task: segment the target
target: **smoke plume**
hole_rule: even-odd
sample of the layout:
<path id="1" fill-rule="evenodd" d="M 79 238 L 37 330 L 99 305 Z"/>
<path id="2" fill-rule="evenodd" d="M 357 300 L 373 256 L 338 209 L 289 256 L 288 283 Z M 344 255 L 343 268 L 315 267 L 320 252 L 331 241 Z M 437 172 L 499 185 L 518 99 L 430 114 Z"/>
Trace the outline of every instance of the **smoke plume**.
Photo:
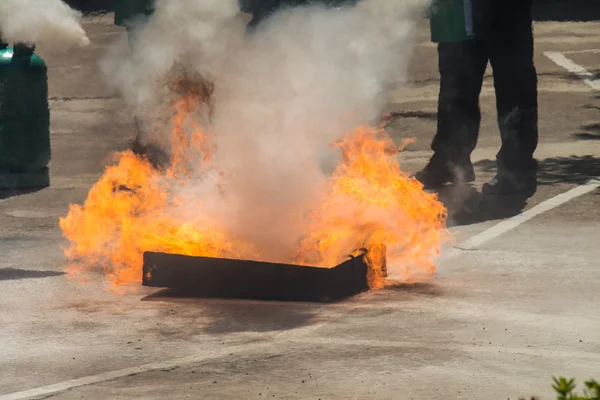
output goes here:
<path id="1" fill-rule="evenodd" d="M 234 238 L 251 241 L 264 259 L 279 259 L 293 253 L 305 228 L 303 217 L 323 193 L 327 177 L 322 167 L 325 158 L 330 156 L 332 143 L 354 128 L 378 117 L 384 105 L 381 94 L 387 82 L 403 80 L 412 51 L 415 26 L 422 12 L 429 5 L 427 0 L 363 0 L 353 7 L 327 8 L 315 5 L 282 10 L 252 30 L 247 30 L 237 0 L 157 0 L 155 14 L 148 22 L 133 29 L 131 56 L 126 41 L 114 46 L 101 64 L 103 70 L 140 119 L 152 125 L 152 132 L 167 136 L 173 131 L 159 120 L 166 96 L 165 84 L 176 67 L 179 74 L 202 77 L 214 83 L 214 114 L 210 124 L 205 116 L 198 116 L 199 123 L 215 135 L 216 152 L 213 161 L 219 170 L 227 171 L 227 178 L 221 180 L 219 191 L 214 190 L 214 183 L 205 177 L 192 180 L 179 190 L 190 200 L 173 208 L 185 220 L 193 221 L 197 212 L 195 199 L 202 202 L 203 212 L 217 218 Z"/>
<path id="2" fill-rule="evenodd" d="M 13 43 L 21 42 L 34 44 L 43 39 L 46 43 L 64 46 L 75 45 L 83 46 L 88 44 L 89 40 L 79 21 L 81 15 L 60 0 L 1 0 L 0 5 L 0 36 L 4 42 Z"/>

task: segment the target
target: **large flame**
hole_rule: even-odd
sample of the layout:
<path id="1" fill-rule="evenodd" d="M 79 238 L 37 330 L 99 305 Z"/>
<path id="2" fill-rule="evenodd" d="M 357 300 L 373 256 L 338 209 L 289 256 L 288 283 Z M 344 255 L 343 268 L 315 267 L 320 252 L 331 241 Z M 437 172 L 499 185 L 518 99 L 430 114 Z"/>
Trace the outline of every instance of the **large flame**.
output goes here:
<path id="1" fill-rule="evenodd" d="M 448 236 L 445 227 L 446 209 L 438 200 L 435 194 L 425 192 L 421 183 L 401 172 L 397 156 L 403 147 L 397 147 L 384 130 L 361 127 L 335 144 L 342 150 L 342 161 L 333 173 L 328 191 L 323 200 L 311 213 L 311 228 L 303 242 L 299 253 L 302 258 L 308 254 L 319 255 L 315 262 L 333 266 L 348 250 L 360 248 L 372 250 L 382 245 L 387 246 L 387 263 L 391 266 L 390 271 L 397 279 L 404 280 L 432 276 L 435 270 L 434 259 L 439 255 L 440 245 Z M 381 272 L 382 256 L 381 251 L 370 251 L 367 260 L 371 266 L 370 286 L 381 287 L 384 282 Z"/>
<path id="2" fill-rule="evenodd" d="M 209 133 L 201 128 L 190 115 L 202 104 L 203 94 L 188 91 L 175 102 L 170 139 L 170 164 L 165 168 L 157 168 L 130 151 L 115 154 L 115 161 L 92 188 L 83 205 L 71 205 L 67 216 L 60 219 L 60 226 L 70 245 L 63 250 L 70 263 L 68 270 L 70 276 L 85 276 L 87 272 L 100 269 L 105 273 L 110 291 L 138 285 L 142 278 L 142 255 L 146 250 L 189 255 L 251 259 L 265 259 L 265 255 L 258 254 L 250 241 L 243 242 L 234 237 L 205 209 L 199 196 L 191 197 L 178 190 L 192 176 L 213 180 L 212 191 L 221 191 L 219 183 L 228 176 L 225 172 L 217 170 L 210 160 L 215 149 Z M 405 280 L 431 276 L 435 270 L 434 260 L 439 254 L 442 242 L 448 237 L 445 227 L 446 210 L 434 194 L 425 193 L 421 184 L 401 171 L 397 158 L 399 150 L 384 130 L 360 127 L 335 144 L 343 152 L 340 163 L 330 178 L 326 192 L 319 203 L 306 205 L 307 232 L 298 241 L 298 250 L 287 259 L 267 260 L 325 267 L 333 267 L 361 248 L 368 250 L 366 258 L 371 267 L 369 278 L 371 287 L 382 287 L 385 252 L 380 250 L 387 248 L 387 269 L 394 279 Z M 192 203 L 195 210 L 193 217 L 175 212 L 177 205 Z"/>

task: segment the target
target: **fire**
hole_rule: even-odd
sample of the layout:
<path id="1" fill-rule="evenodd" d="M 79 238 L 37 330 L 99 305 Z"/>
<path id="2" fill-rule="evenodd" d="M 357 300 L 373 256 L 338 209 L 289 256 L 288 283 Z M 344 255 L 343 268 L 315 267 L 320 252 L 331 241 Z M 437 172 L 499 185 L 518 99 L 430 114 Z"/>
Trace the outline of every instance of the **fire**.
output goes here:
<path id="1" fill-rule="evenodd" d="M 405 280 L 431 276 L 435 270 L 434 259 L 439 255 L 440 245 L 447 237 L 445 226 L 446 209 L 438 200 L 435 194 L 426 193 L 421 184 L 401 171 L 396 157 L 403 147 L 397 147 L 384 130 L 361 127 L 335 144 L 342 150 L 342 161 L 333 174 L 328 191 L 323 200 L 311 213 L 311 230 L 301 244 L 300 255 L 315 254 L 318 258 L 314 261 L 333 266 L 349 249 L 364 248 L 368 250 L 366 261 L 371 265 L 371 275 L 369 279 L 371 287 L 383 287 L 384 281 L 381 271 L 383 259 L 380 245 L 387 246 L 387 264 L 394 267 L 391 272 L 398 279 Z"/>
<path id="2" fill-rule="evenodd" d="M 143 251 L 155 251 L 200 256 L 252 259 L 263 259 L 264 255 L 258 254 L 251 243 L 235 239 L 203 205 L 202 199 L 184 194 L 178 189 L 193 176 L 213 180 L 212 191 L 220 191 L 220 181 L 227 179 L 227 174 L 211 163 L 215 149 L 210 133 L 202 128 L 192 117 L 192 113 L 205 105 L 201 91 L 185 91 L 173 104 L 172 133 L 170 137 L 170 163 L 164 168 L 154 167 L 145 159 L 127 151 L 115 155 L 115 163 L 107 168 L 102 176 L 90 191 L 83 205 L 71 205 L 67 216 L 59 220 L 63 235 L 71 244 L 63 250 L 70 263 L 68 270 L 70 276 L 75 277 L 100 269 L 104 272 L 109 290 L 117 291 L 137 285 L 141 280 Z M 434 194 L 425 193 L 421 184 L 401 171 L 397 157 L 402 148 L 396 146 L 384 130 L 360 127 L 335 144 L 342 152 L 342 159 L 329 181 L 328 187 L 320 203 L 307 205 L 306 213 L 309 229 L 302 238 L 298 238 L 298 249 L 285 260 L 267 260 L 325 267 L 334 267 L 358 249 L 367 249 L 366 259 L 371 267 L 369 277 L 370 285 L 375 288 L 384 286 L 382 248 L 387 248 L 387 268 L 393 278 L 405 280 L 432 275 L 435 270 L 434 262 L 447 235 L 445 227 L 446 210 Z M 192 217 L 176 212 L 178 205 L 192 203 L 196 211 Z"/>
<path id="3" fill-rule="evenodd" d="M 83 206 L 71 205 L 67 217 L 60 219 L 60 226 L 65 237 L 72 243 L 65 251 L 67 258 L 73 262 L 68 269 L 71 275 L 76 275 L 86 270 L 101 266 L 113 288 L 141 281 L 142 255 L 144 251 L 150 250 L 191 255 L 239 257 L 232 242 L 228 241 L 215 223 L 208 218 L 200 218 L 193 223 L 179 220 L 164 211 L 169 201 L 169 185 L 165 183 L 163 175 L 152 167 L 148 162 L 135 156 L 131 151 L 118 154 L 119 160 L 117 164 L 108 168 L 100 179 L 92 188 Z"/>
<path id="4" fill-rule="evenodd" d="M 71 245 L 63 251 L 71 264 L 66 268 L 70 276 L 80 276 L 84 272 L 102 267 L 111 290 L 140 282 L 143 251 L 155 251 L 188 255 L 238 258 L 251 252 L 251 246 L 226 239 L 218 224 L 207 215 L 200 213 L 191 221 L 169 212 L 173 207 L 186 199 L 174 194 L 181 180 L 187 178 L 195 165 L 205 165 L 207 171 L 212 150 L 210 138 L 189 115 L 203 103 L 200 94 L 188 93 L 174 102 L 175 115 L 172 119 L 171 162 L 165 170 L 156 169 L 146 160 L 128 151 L 116 154 L 117 164 L 108 167 L 98 182 L 92 187 L 83 205 L 70 205 L 68 216 L 60 219 L 59 225 Z M 194 199 L 199 210 L 203 207 L 200 200 Z M 192 128 L 192 134 L 188 135 L 186 130 L 188 123 Z"/>

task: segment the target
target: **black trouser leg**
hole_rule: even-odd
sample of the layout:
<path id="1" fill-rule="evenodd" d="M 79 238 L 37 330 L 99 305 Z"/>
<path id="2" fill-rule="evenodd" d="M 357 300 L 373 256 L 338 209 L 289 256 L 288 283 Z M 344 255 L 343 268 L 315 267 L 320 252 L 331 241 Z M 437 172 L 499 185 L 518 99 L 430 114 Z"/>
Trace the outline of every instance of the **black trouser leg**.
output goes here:
<path id="1" fill-rule="evenodd" d="M 437 156 L 451 163 L 459 163 L 463 160 L 468 160 L 477 142 L 481 118 L 479 104 L 479 99 L 483 78 L 488 60 L 488 50 L 486 44 L 480 41 L 470 40 L 464 42 L 440 43 L 438 47 L 440 82 L 440 87 L 438 105 L 437 131 L 432 143 L 432 148 Z"/>
<path id="2" fill-rule="evenodd" d="M 533 40 L 531 10 L 531 1 L 523 0 L 509 0 L 498 6 L 494 32 L 490 39 L 490 58 L 493 69 L 499 127 L 502 141 L 502 145 L 497 157 L 499 173 L 535 170 L 536 166 L 533 156 L 538 143 L 537 77 L 533 59 Z"/>

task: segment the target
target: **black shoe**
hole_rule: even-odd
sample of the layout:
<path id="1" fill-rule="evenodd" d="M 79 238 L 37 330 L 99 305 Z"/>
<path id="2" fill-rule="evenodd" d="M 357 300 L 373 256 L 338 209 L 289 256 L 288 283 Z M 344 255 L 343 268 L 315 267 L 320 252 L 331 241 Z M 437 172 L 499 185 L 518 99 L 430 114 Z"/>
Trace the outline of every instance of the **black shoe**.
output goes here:
<path id="1" fill-rule="evenodd" d="M 473 182 L 475 179 L 475 173 L 471 161 L 467 159 L 459 163 L 447 161 L 441 157 L 434 154 L 424 169 L 415 174 L 414 177 L 423 184 L 426 189 L 435 189 L 440 187 L 447 183 L 452 183 L 456 184 Z"/>
<path id="2" fill-rule="evenodd" d="M 485 195 L 492 195 L 496 196 L 501 195 L 533 195 L 537 189 L 537 181 L 535 172 L 524 171 L 519 173 L 499 173 L 489 182 L 484 184 L 482 188 L 482 193 Z"/>

